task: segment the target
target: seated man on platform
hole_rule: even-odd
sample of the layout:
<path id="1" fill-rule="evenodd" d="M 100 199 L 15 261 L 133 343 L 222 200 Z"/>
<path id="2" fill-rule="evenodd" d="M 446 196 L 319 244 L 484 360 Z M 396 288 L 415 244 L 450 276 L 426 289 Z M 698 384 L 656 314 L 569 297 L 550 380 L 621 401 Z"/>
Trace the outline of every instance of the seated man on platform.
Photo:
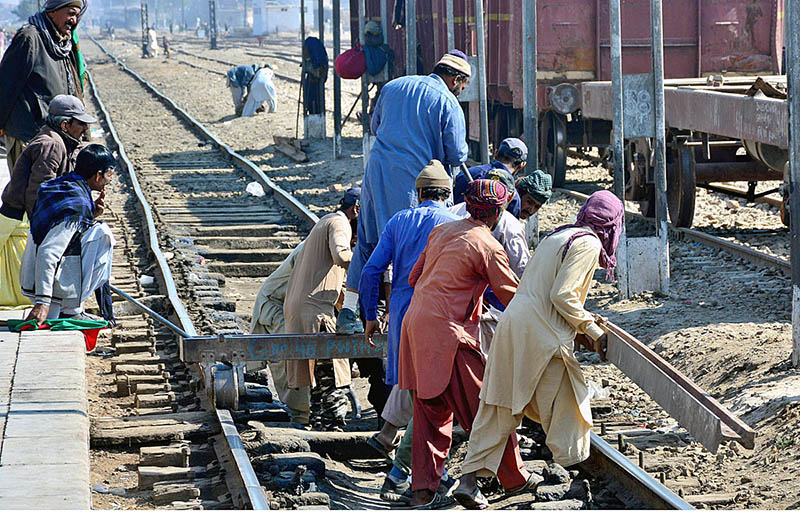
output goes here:
<path id="1" fill-rule="evenodd" d="M 77 157 L 75 171 L 46 182 L 40 186 L 30 221 L 31 229 L 23 258 L 20 279 L 23 293 L 33 300 L 34 306 L 26 320 L 37 319 L 40 323 L 49 318 L 72 318 L 82 320 L 96 320 L 82 311 L 81 303 L 93 292 L 106 287 L 111 272 L 114 238 L 108 225 L 94 221 L 104 210 L 105 186 L 111 181 L 116 160 L 109 150 L 102 145 L 92 144 L 83 149 Z M 92 191 L 100 192 L 98 199 L 93 201 Z M 99 300 L 101 307 L 107 302 Z"/>

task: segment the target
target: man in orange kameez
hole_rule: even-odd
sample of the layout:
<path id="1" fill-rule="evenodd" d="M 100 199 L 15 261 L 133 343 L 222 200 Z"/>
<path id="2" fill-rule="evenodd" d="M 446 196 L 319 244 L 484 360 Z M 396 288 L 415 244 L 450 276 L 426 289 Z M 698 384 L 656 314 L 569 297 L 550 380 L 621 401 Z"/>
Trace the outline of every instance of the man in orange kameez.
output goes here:
<path id="1" fill-rule="evenodd" d="M 480 313 L 482 309 L 482 295 L 489 284 L 504 305 L 508 303 L 515 293 L 518 282 L 503 248 L 490 233 L 502 213 L 508 192 L 498 181 L 476 180 L 469 185 L 465 198 L 471 217 L 437 226 L 432 230 L 426 247 L 411 272 L 408 283 L 414 287 L 414 294 L 401 328 L 399 387 L 414 390 L 414 433 L 412 445 L 413 491 L 412 507 L 438 508 L 445 499 L 436 493 L 451 444 L 454 417 L 467 432 L 471 431 L 472 421 L 477 411 L 485 364 L 478 339 Z M 506 490 L 525 488 L 529 475 L 523 467 L 515 434 L 511 434 L 507 443 L 498 477 Z"/>

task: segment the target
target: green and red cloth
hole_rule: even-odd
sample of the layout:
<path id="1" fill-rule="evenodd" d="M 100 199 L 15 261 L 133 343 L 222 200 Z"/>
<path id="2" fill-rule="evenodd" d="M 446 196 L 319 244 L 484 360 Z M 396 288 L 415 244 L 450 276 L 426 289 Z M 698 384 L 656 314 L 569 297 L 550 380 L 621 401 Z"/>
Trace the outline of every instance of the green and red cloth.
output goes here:
<path id="1" fill-rule="evenodd" d="M 40 324 L 37 320 L 8 320 L 7 324 L 10 331 L 17 332 L 40 330 L 62 331 L 79 330 L 83 332 L 85 340 L 86 350 L 91 352 L 95 348 L 99 331 L 110 327 L 110 322 L 103 320 L 96 321 L 71 319 L 68 318 L 64 319 L 49 319 Z"/>

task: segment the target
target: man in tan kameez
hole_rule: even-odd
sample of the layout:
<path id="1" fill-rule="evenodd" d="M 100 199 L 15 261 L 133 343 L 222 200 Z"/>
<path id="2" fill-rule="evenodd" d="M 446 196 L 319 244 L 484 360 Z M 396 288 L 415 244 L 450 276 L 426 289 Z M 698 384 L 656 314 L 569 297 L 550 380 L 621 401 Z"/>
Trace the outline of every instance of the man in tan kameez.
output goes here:
<path id="1" fill-rule="evenodd" d="M 358 218 L 360 189 L 352 188 L 345 193 L 338 210 L 321 218 L 310 232 L 300 252 L 289 280 L 284 306 L 285 326 L 286 333 L 336 332 L 334 308 L 343 285 L 347 269 L 352 258 L 351 239 L 352 235 L 351 220 Z M 349 359 L 319 360 L 287 361 L 286 368 L 289 388 L 311 387 L 311 422 L 316 428 L 336 429 L 344 425 L 344 420 L 349 402 L 345 391 L 351 382 Z"/>
<path id="2" fill-rule="evenodd" d="M 264 282 L 255 300 L 250 329 L 251 334 L 281 334 L 285 332 L 285 321 L 283 308 L 289 280 L 299 254 L 304 244 L 302 241 L 281 264 L 278 268 L 271 273 Z M 309 387 L 289 388 L 286 373 L 286 361 L 269 362 L 269 367 L 276 390 L 280 399 L 289 409 L 292 421 L 305 425 L 309 423 L 310 406 Z"/>
<path id="3" fill-rule="evenodd" d="M 478 411 L 474 421 L 460 485 L 453 495 L 466 508 L 485 508 L 487 501 L 476 487 L 476 477 L 497 472 L 509 436 L 526 416 L 541 424 L 546 434 L 546 443 L 556 463 L 569 467 L 589 457 L 591 418 L 588 387 L 572 351 L 576 334 L 582 341 L 586 335 L 593 340 L 589 346 L 603 357 L 606 336 L 593 315 L 583 308 L 596 269 L 601 265 L 611 275 L 616 262 L 614 255 L 625 214 L 621 202 L 610 191 L 601 191 L 592 195 L 582 208 L 575 224 L 560 227 L 541 242 L 523 275 L 516 293 L 500 320 L 489 352 Z"/>

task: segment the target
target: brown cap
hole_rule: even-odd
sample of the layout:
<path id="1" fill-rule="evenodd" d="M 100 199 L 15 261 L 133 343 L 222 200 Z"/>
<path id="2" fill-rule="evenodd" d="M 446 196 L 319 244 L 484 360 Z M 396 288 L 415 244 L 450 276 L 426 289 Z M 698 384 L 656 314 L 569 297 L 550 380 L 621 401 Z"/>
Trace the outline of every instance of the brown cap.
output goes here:
<path id="1" fill-rule="evenodd" d="M 460 57 L 453 55 L 449 54 L 445 54 L 437 63 L 436 65 L 444 65 L 470 77 L 471 75 L 471 67 L 469 63 L 464 59 Z"/>
<path id="2" fill-rule="evenodd" d="M 427 166 L 422 169 L 416 179 L 415 184 L 415 189 L 434 188 L 444 188 L 451 189 L 451 179 L 441 162 L 437 160 L 431 160 Z"/>

